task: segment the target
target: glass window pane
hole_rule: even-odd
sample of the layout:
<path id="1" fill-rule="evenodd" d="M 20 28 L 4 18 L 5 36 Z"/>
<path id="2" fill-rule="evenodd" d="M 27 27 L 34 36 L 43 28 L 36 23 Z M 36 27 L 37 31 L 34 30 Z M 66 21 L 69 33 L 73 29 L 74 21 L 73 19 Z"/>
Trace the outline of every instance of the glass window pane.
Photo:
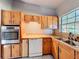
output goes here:
<path id="1" fill-rule="evenodd" d="M 67 24 L 67 29 L 74 29 L 75 27 L 74 23 L 70 23 L 72 24 Z"/>
<path id="2" fill-rule="evenodd" d="M 79 16 L 79 10 L 76 10 L 76 16 Z"/>
<path id="3" fill-rule="evenodd" d="M 75 33 L 78 34 L 79 34 L 79 23 L 75 23 Z"/>
<path id="4" fill-rule="evenodd" d="M 79 16 L 77 16 L 76 19 L 76 21 L 79 21 Z"/>
<path id="5" fill-rule="evenodd" d="M 74 35 L 74 29 L 67 29 L 68 34 L 70 32 L 72 32 Z"/>
<path id="6" fill-rule="evenodd" d="M 62 32 L 67 32 L 66 25 L 62 25 Z"/>
<path id="7" fill-rule="evenodd" d="M 68 18 L 76 17 L 75 16 L 75 12 L 76 11 L 72 12 L 69 14 L 68 13 Z"/>
<path id="8" fill-rule="evenodd" d="M 68 16 L 63 16 L 62 18 L 63 20 L 68 18 L 66 17 Z"/>
<path id="9" fill-rule="evenodd" d="M 68 19 L 68 23 L 75 22 L 75 17 L 72 17 L 74 18 Z"/>
<path id="10" fill-rule="evenodd" d="M 62 24 L 66 24 L 67 23 L 67 19 L 63 20 L 62 19 Z"/>

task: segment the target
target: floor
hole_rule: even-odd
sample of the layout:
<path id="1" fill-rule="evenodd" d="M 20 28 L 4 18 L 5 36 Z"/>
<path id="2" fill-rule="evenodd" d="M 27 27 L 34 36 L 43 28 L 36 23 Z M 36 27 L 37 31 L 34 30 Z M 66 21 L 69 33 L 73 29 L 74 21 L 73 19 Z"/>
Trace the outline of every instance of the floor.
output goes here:
<path id="1" fill-rule="evenodd" d="M 17 58 L 20 59 L 55 59 L 50 55 L 46 55 L 44 56 L 35 57 L 25 58 Z"/>

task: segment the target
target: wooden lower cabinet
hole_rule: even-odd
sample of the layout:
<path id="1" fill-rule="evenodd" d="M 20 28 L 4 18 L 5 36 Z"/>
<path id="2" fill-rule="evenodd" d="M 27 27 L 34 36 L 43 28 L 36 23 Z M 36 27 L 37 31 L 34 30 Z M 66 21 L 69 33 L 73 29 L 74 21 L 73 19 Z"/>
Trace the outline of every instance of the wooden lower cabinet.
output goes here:
<path id="1" fill-rule="evenodd" d="M 59 59 L 74 59 L 74 49 L 73 49 L 70 47 L 62 43 L 60 43 L 59 46 Z"/>
<path id="2" fill-rule="evenodd" d="M 58 59 L 58 50 L 59 42 L 54 39 L 53 41 L 52 39 L 52 54 L 54 57 L 54 59 Z"/>
<path id="3" fill-rule="evenodd" d="M 28 55 L 28 40 L 22 40 L 21 49 L 22 47 L 21 56 L 23 57 L 27 57 Z"/>
<path id="4" fill-rule="evenodd" d="M 11 45 L 6 45 L 2 46 L 2 59 L 9 59 L 11 56 Z"/>
<path id="5" fill-rule="evenodd" d="M 12 44 L 12 58 L 19 57 L 20 57 L 20 45 L 18 44 Z"/>
<path id="6" fill-rule="evenodd" d="M 13 58 L 20 57 L 20 45 L 18 44 L 13 44 L 11 45 L 3 45 L 2 48 L 2 59 L 6 59 Z"/>
<path id="7" fill-rule="evenodd" d="M 50 38 L 43 38 L 43 53 L 44 55 L 49 54 L 51 54 L 51 47 L 52 39 Z"/>
<path id="8" fill-rule="evenodd" d="M 0 59 L 2 58 L 1 55 L 1 44 L 0 47 Z"/>
<path id="9" fill-rule="evenodd" d="M 75 51 L 75 59 L 79 59 L 79 52 L 77 51 Z"/>

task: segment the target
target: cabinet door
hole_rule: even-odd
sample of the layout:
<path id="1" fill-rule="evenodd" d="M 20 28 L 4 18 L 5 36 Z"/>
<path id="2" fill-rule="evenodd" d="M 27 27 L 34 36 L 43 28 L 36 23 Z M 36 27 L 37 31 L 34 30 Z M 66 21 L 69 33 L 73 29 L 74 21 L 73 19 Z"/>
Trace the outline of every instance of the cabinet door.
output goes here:
<path id="1" fill-rule="evenodd" d="M 28 15 L 24 15 L 24 22 L 29 23 L 29 22 L 34 20 L 32 20 L 33 18 L 33 17 Z"/>
<path id="2" fill-rule="evenodd" d="M 74 50 L 70 47 L 62 43 L 59 45 L 59 59 L 74 59 Z"/>
<path id="3" fill-rule="evenodd" d="M 59 42 L 55 40 L 52 40 L 52 55 L 53 55 L 55 59 L 58 59 L 58 46 Z"/>
<path id="4" fill-rule="evenodd" d="M 22 40 L 22 45 L 21 46 L 22 50 L 21 54 L 22 52 L 22 57 L 24 57 L 28 56 L 28 40 Z"/>
<path id="5" fill-rule="evenodd" d="M 1 13 L 2 13 L 0 9 L 0 27 L 1 25 Z"/>
<path id="6" fill-rule="evenodd" d="M 9 59 L 11 56 L 11 45 L 3 45 L 2 48 L 2 53 L 3 59 Z"/>
<path id="7" fill-rule="evenodd" d="M 12 57 L 15 58 L 16 57 L 20 57 L 20 45 L 18 44 L 12 44 Z"/>
<path id="8" fill-rule="evenodd" d="M 54 28 L 58 28 L 58 17 L 57 16 L 53 16 L 53 25 L 56 27 Z"/>
<path id="9" fill-rule="evenodd" d="M 0 47 L 0 59 L 2 58 L 1 55 L 1 44 Z"/>
<path id="10" fill-rule="evenodd" d="M 12 21 L 11 16 L 11 12 L 6 10 L 3 10 L 1 11 L 2 13 L 1 17 L 2 15 L 2 24 L 5 25 L 11 25 Z"/>
<path id="11" fill-rule="evenodd" d="M 21 13 L 19 12 L 12 11 L 11 13 L 12 25 L 20 25 L 21 15 Z"/>
<path id="12" fill-rule="evenodd" d="M 43 29 L 48 28 L 48 21 L 47 16 L 42 16 L 42 22 L 41 20 L 42 24 Z"/>
<path id="13" fill-rule="evenodd" d="M 53 26 L 53 17 L 52 16 L 48 16 L 48 26 L 49 28 L 52 24 Z"/>
<path id="14" fill-rule="evenodd" d="M 77 50 L 76 53 L 75 58 L 78 59 L 79 59 L 79 52 Z"/>
<path id="15" fill-rule="evenodd" d="M 43 41 L 43 54 L 51 54 L 51 38 L 44 38 Z"/>
<path id="16" fill-rule="evenodd" d="M 39 24 L 39 20 L 38 16 L 33 16 L 33 18 L 34 22 L 38 22 Z"/>

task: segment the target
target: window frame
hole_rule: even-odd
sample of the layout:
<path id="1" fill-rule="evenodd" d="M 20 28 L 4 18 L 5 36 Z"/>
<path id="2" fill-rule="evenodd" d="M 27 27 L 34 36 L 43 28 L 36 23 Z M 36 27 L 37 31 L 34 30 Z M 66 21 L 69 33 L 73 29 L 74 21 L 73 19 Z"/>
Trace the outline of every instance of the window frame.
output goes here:
<path id="1" fill-rule="evenodd" d="M 79 15 L 75 14 L 77 13 L 78 10 L 79 12 L 79 9 L 75 9 L 75 10 L 69 12 L 63 16 L 61 17 L 61 24 L 59 24 L 61 29 L 60 31 L 63 32 L 62 30 L 63 30 L 62 26 L 65 25 L 66 25 L 66 29 L 65 29 L 67 33 L 69 33 L 67 30 L 70 28 L 67 28 L 68 24 L 74 24 L 73 32 L 74 31 L 73 35 L 74 34 L 75 34 L 77 29 L 75 27 L 77 26 L 75 24 L 78 23 L 79 23 L 79 20 L 78 22 L 77 17 L 79 17 Z M 75 16 L 70 18 L 68 18 L 68 15 L 72 13 L 74 13 Z M 67 23 L 62 23 L 64 21 L 62 20 L 66 20 L 66 19 L 62 19 L 64 18 L 62 17 L 67 17 L 67 18 Z M 68 22 L 69 19 L 73 19 L 74 17 L 74 22 Z"/>

